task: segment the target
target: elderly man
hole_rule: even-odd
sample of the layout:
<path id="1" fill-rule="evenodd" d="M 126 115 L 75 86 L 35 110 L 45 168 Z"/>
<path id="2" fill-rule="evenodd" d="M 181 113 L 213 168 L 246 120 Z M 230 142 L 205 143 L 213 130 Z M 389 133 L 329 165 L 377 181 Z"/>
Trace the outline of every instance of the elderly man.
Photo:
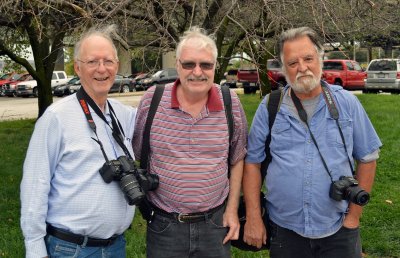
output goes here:
<path id="1" fill-rule="evenodd" d="M 26 257 L 125 257 L 125 241 L 123 233 L 130 226 L 134 213 L 134 208 L 128 204 L 118 182 L 105 182 L 99 172 L 107 160 L 114 160 L 123 155 L 132 156 L 133 152 L 130 144 L 133 132 L 136 110 L 111 99 L 107 100 L 107 94 L 113 83 L 118 69 L 117 51 L 110 37 L 112 26 L 101 30 L 93 29 L 84 34 L 75 47 L 74 60 L 74 68 L 80 79 L 82 86 L 79 92 L 63 99 L 51 105 L 37 122 L 30 142 L 25 161 L 21 189 L 21 225 L 25 239 Z M 122 140 L 116 140 L 115 133 Z"/>
<path id="2" fill-rule="evenodd" d="M 339 86 L 329 85 L 321 81 L 323 49 L 314 31 L 306 27 L 283 31 L 279 41 L 280 57 L 288 84 L 282 93 L 283 97 L 271 132 L 268 127 L 267 96 L 261 103 L 255 115 L 249 137 L 243 182 L 247 219 L 244 232 L 244 240 L 249 244 L 259 247 L 266 242 L 267 237 L 271 238 L 270 257 L 294 257 L 361 257 L 361 250 L 359 230 L 359 221 L 362 211 L 362 207 L 368 200 L 368 193 L 372 188 L 379 150 L 381 143 L 366 113 L 357 98 Z M 271 221 L 271 236 L 267 236 L 261 217 L 259 199 L 261 181 L 260 164 L 265 158 L 265 139 L 271 133 L 270 151 L 272 158 L 267 171 L 266 181 L 267 191 L 267 204 Z M 354 172 L 354 159 L 358 165 Z M 357 189 L 353 174 L 359 184 Z"/>
<path id="3" fill-rule="evenodd" d="M 220 87 L 213 83 L 217 56 L 217 49 L 214 41 L 198 28 L 191 28 L 181 39 L 176 51 L 176 63 L 179 79 L 174 83 L 166 86 L 151 127 L 150 144 L 149 172 L 159 175 L 159 188 L 147 196 L 155 215 L 148 224 L 147 235 L 147 256 L 152 258 L 183 257 L 230 257 L 230 239 L 238 239 L 239 227 L 237 212 L 243 168 L 243 160 L 246 153 L 247 123 L 243 109 L 235 93 L 231 91 L 234 126 L 234 135 L 229 143 L 229 132 Z M 133 144 L 136 157 L 140 157 L 143 131 L 154 89 L 150 88 L 143 97 L 139 105 Z M 230 178 L 228 178 L 228 169 L 230 165 Z M 228 151 L 230 151 L 230 160 L 228 160 Z M 188 215 L 182 219 L 182 214 Z"/>

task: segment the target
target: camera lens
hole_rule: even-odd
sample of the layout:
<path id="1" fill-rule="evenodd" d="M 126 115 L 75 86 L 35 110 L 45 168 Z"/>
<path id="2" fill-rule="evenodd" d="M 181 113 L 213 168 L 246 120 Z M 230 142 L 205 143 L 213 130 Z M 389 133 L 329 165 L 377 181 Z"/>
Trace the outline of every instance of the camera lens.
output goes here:
<path id="1" fill-rule="evenodd" d="M 369 193 L 357 186 L 347 187 L 346 194 L 347 200 L 356 204 L 362 206 L 366 205 L 369 201 L 370 198 Z"/>
<path id="2" fill-rule="evenodd" d="M 121 189 L 125 195 L 125 197 L 129 205 L 135 205 L 139 203 L 143 199 L 145 195 L 142 191 L 140 187 L 138 182 L 133 174 L 124 174 L 120 179 L 120 185 Z"/>
<path id="3" fill-rule="evenodd" d="M 355 201 L 356 199 L 355 203 L 361 206 L 362 206 L 366 205 L 369 201 L 370 198 L 368 193 L 364 191 L 359 192 L 355 197 Z"/>

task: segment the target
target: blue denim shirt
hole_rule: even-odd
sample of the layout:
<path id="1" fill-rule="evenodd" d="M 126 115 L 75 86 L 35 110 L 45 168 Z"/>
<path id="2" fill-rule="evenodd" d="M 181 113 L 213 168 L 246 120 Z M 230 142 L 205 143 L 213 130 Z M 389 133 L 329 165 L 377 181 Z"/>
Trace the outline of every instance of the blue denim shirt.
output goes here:
<path id="1" fill-rule="evenodd" d="M 268 168 L 266 179 L 268 206 L 271 219 L 280 226 L 292 230 L 305 237 L 316 238 L 335 233 L 341 226 L 348 205 L 348 201 L 335 201 L 329 197 L 329 190 L 331 181 L 316 147 L 311 138 L 308 128 L 299 119 L 289 106 L 293 104 L 287 95 L 288 88 L 286 86 L 284 99 L 277 114 L 272 130 L 270 149 L 271 149 L 272 160 Z M 348 152 L 352 163 L 375 151 L 382 145 L 365 111 L 357 98 L 339 86 L 330 85 L 330 89 L 334 97 L 339 113 L 339 123 L 343 132 Z M 351 176 L 351 171 L 342 140 L 336 122 L 332 119 L 324 98 L 321 92 L 315 112 L 309 122 L 309 126 L 334 180 L 338 180 L 341 175 Z M 246 163 L 261 163 L 265 157 L 264 147 L 266 137 L 269 133 L 268 124 L 268 115 L 265 98 L 257 109 L 249 135 Z"/>

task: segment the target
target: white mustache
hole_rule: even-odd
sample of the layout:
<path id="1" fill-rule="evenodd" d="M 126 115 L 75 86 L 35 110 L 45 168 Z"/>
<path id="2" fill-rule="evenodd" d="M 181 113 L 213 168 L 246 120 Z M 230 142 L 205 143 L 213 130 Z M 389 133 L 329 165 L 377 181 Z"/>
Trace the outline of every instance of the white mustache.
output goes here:
<path id="1" fill-rule="evenodd" d="M 304 72 L 301 72 L 297 73 L 296 78 L 297 81 L 300 77 L 306 76 L 310 76 L 314 77 L 314 75 L 311 71 L 307 70 L 307 71 L 303 73 Z"/>

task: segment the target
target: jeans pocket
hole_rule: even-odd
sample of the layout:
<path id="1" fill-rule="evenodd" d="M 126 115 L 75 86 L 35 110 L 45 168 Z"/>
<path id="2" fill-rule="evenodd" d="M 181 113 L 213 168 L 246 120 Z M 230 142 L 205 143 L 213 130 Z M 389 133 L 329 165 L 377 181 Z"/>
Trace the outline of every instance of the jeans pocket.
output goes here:
<path id="1" fill-rule="evenodd" d="M 46 238 L 46 245 L 47 251 L 50 257 L 70 258 L 77 257 L 79 253 L 80 249 L 80 247 L 76 244 L 65 241 L 57 238 L 50 235 L 49 234 Z"/>
<path id="2" fill-rule="evenodd" d="M 172 221 L 168 219 L 161 216 L 157 216 L 157 214 L 152 221 L 151 223 L 148 223 L 148 229 L 153 232 L 156 233 L 162 233 L 169 229 L 171 227 Z"/>
<path id="3" fill-rule="evenodd" d="M 223 219 L 224 209 L 220 209 L 220 210 L 214 213 L 209 220 L 209 224 L 215 227 L 216 228 L 220 229 L 224 229 L 227 228 L 223 226 Z"/>

